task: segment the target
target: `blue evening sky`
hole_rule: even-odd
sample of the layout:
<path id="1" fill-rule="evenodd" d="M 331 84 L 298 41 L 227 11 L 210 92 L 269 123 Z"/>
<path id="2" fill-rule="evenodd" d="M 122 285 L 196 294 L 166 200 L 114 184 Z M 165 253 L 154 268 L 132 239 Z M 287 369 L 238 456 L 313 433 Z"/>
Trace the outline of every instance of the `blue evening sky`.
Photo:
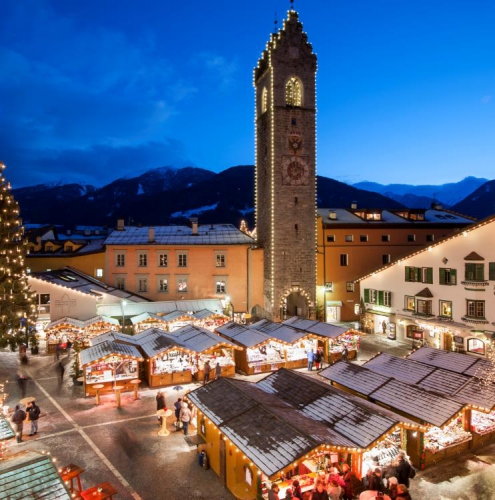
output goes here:
<path id="1" fill-rule="evenodd" d="M 220 171 L 232 166 L 254 164 L 253 70 L 277 19 L 280 27 L 290 5 L 289 0 L 142 0 L 3 0 L 0 18 L 0 157 L 7 165 L 6 176 L 15 188 L 45 182 L 80 182 L 100 186 L 120 177 L 130 177 L 159 166 L 194 166 Z M 383 183 L 436 184 L 458 181 L 468 175 L 493 179 L 495 167 L 495 2 L 489 0 L 295 0 L 294 5 L 318 57 L 318 174 L 350 183 L 367 180 Z"/>

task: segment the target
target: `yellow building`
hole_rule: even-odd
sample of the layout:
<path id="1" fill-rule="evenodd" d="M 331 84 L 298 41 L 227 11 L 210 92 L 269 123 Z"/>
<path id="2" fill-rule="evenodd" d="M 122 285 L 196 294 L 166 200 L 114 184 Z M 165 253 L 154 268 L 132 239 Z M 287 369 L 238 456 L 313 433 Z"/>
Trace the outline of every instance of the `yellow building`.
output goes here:
<path id="1" fill-rule="evenodd" d="M 317 254 L 317 287 L 318 319 L 328 322 L 359 321 L 360 303 L 359 285 L 355 280 L 415 251 L 426 247 L 456 232 L 473 223 L 473 219 L 438 207 L 427 209 L 398 209 L 390 210 L 358 208 L 354 203 L 350 209 L 336 208 L 318 210 L 317 232 L 318 247 Z"/>
<path id="2" fill-rule="evenodd" d="M 119 221 L 118 228 L 106 239 L 105 270 L 106 282 L 110 285 L 122 290 L 128 290 L 153 301 L 171 301 L 215 298 L 224 300 L 226 308 L 230 314 L 257 314 L 262 304 L 263 251 L 255 247 L 253 238 L 230 224 L 215 224 L 199 225 L 196 219 L 191 219 L 191 226 L 124 227 L 123 221 Z"/>

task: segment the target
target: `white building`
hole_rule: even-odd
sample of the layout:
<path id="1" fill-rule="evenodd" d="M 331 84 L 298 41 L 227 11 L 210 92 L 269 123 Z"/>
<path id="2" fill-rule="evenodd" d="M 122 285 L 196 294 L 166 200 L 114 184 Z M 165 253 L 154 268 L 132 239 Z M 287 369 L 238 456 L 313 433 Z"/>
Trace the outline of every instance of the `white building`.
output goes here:
<path id="1" fill-rule="evenodd" d="M 411 339 L 412 344 L 424 344 L 441 349 L 465 352 L 475 355 L 485 355 L 485 341 L 492 338 L 495 328 L 495 215 L 453 235 L 378 270 L 360 279 L 362 322 L 365 331 L 385 334 L 390 338 Z"/>

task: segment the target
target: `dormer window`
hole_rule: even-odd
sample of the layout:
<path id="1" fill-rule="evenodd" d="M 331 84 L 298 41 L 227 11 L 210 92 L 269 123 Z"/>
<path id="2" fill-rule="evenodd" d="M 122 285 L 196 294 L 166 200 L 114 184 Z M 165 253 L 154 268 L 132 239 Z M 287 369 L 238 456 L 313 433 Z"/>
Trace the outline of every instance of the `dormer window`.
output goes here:
<path id="1" fill-rule="evenodd" d="M 286 85 L 286 105 L 289 106 L 299 107 L 302 106 L 302 84 L 299 79 L 295 77 L 291 77 L 288 81 Z"/>

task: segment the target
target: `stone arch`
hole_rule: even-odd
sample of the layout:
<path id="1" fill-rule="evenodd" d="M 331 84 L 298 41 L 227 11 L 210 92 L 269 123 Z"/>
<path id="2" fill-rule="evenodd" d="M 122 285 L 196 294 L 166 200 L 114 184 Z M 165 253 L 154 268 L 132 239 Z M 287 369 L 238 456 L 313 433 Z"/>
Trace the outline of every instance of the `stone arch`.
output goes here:
<path id="1" fill-rule="evenodd" d="M 306 318 L 310 316 L 311 296 L 306 290 L 298 286 L 293 286 L 284 292 L 284 293 L 281 297 L 280 304 L 281 318 L 286 319 L 293 316 L 300 316 Z"/>

